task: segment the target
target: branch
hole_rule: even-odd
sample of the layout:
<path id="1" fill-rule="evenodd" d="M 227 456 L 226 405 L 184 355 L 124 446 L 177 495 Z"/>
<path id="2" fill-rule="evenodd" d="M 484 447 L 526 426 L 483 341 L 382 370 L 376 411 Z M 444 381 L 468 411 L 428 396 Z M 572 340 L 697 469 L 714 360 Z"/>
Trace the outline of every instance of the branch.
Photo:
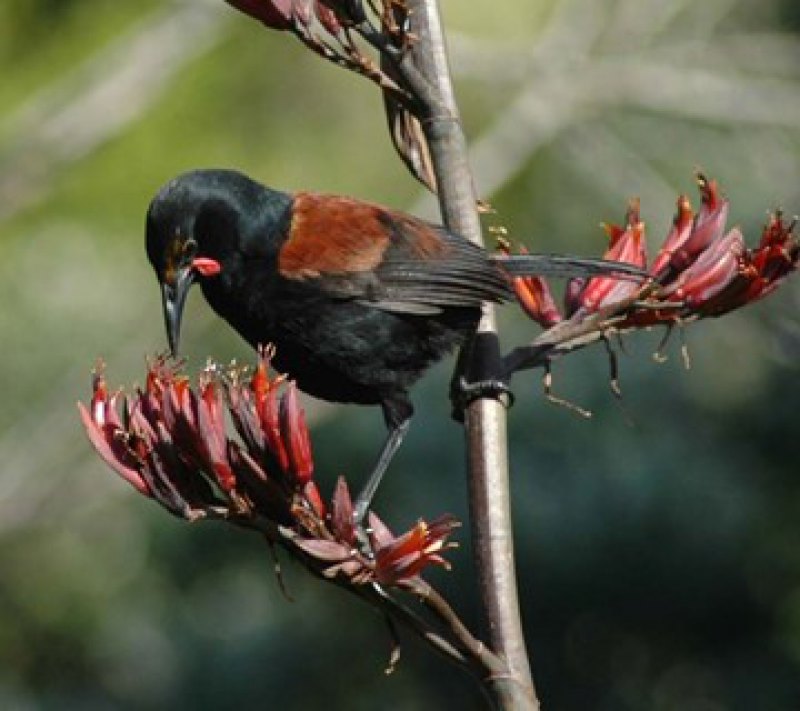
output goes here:
<path id="1" fill-rule="evenodd" d="M 476 665 L 472 664 L 457 644 L 447 639 L 438 632 L 425 620 L 378 585 L 353 585 L 345 578 L 326 574 L 326 568 L 319 559 L 302 551 L 293 541 L 293 536 L 265 517 L 258 517 L 251 519 L 227 520 L 243 528 L 260 531 L 270 543 L 277 543 L 317 578 L 327 583 L 331 583 L 361 599 L 390 617 L 400 622 L 424 642 L 447 659 L 473 672 L 480 682 L 482 674 L 476 672 Z M 466 629 L 459 619 L 457 624 Z"/>
<path id="2" fill-rule="evenodd" d="M 310 437 L 295 386 L 282 375 L 270 376 L 268 363 L 274 351 L 265 347 L 255 369 L 232 365 L 224 368 L 210 362 L 199 375 L 195 389 L 177 364 L 160 357 L 149 361 L 145 387 L 130 395 L 109 391 L 101 364 L 95 369 L 91 402 L 78 408 L 87 434 L 98 455 L 125 481 L 172 514 L 188 521 L 215 520 L 263 534 L 271 546 L 280 546 L 317 577 L 346 590 L 378 609 L 386 617 L 395 644 L 388 667 L 390 671 L 400 654 L 394 622 L 401 623 L 439 653 L 468 670 L 489 693 L 490 682 L 504 666 L 500 659 L 473 637 L 444 599 L 419 576 L 430 565 L 449 566 L 443 554 L 456 545 L 448 541 L 458 522 L 447 514 L 428 523 L 420 520 L 409 531 L 397 536 L 371 511 L 367 530 L 355 526 L 352 500 L 344 478 L 340 478 L 328 503 L 324 501 L 316 484 Z M 400 599 L 410 592 L 437 613 L 431 621 Z M 230 422 L 238 437 L 230 436 Z"/>
<path id="3" fill-rule="evenodd" d="M 538 707 L 527 656 L 519 611 L 513 548 L 504 406 L 495 400 L 481 399 L 471 404 L 465 414 L 466 427 L 470 507 L 475 557 L 483 614 L 487 624 L 490 647 L 509 665 L 504 673 L 495 677 L 492 691 L 503 708 L 521 709 Z M 414 63 L 437 92 L 440 101 L 428 103 L 424 127 L 439 188 L 439 201 L 443 219 L 448 228 L 480 244 L 482 240 L 472 176 L 468 165 L 466 144 L 452 87 L 437 3 L 433 0 L 414 0 L 409 3 L 413 32 L 419 38 L 412 50 Z M 485 334 L 496 334 L 494 310 L 487 305 L 478 331 Z"/>

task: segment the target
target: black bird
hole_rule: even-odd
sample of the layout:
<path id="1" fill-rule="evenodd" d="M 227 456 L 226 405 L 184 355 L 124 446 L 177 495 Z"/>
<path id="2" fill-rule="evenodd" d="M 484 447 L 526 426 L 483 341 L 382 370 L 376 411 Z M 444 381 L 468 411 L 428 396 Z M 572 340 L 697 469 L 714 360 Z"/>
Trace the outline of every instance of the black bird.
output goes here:
<path id="1" fill-rule="evenodd" d="M 171 351 L 177 353 L 182 313 L 189 287 L 197 281 L 210 306 L 253 347 L 270 343 L 276 346 L 275 366 L 290 375 L 304 392 L 329 401 L 380 405 L 389 431 L 378 461 L 356 504 L 356 517 L 361 520 L 387 466 L 402 441 L 413 413 L 408 390 L 429 366 L 474 335 L 483 301 L 502 302 L 514 300 L 509 278 L 513 275 L 583 275 L 605 273 L 641 277 L 641 273 L 629 265 L 559 256 L 529 255 L 510 257 L 492 255 L 458 235 L 404 213 L 346 197 L 302 192 L 291 194 L 270 189 L 232 170 L 199 170 L 180 175 L 162 188 L 151 203 L 147 216 L 146 250 L 162 289 L 165 322 Z M 496 379 L 507 382 L 516 366 L 502 362 Z"/>

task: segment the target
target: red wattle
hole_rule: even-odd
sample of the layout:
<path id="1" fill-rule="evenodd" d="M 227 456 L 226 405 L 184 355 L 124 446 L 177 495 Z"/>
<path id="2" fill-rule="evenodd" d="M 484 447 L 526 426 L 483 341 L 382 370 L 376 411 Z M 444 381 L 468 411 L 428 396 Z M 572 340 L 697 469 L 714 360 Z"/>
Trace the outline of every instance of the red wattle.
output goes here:
<path id="1" fill-rule="evenodd" d="M 209 277 L 214 276 L 220 273 L 222 268 L 219 262 L 213 259 L 204 257 L 198 257 L 192 260 L 192 268 L 205 277 Z"/>

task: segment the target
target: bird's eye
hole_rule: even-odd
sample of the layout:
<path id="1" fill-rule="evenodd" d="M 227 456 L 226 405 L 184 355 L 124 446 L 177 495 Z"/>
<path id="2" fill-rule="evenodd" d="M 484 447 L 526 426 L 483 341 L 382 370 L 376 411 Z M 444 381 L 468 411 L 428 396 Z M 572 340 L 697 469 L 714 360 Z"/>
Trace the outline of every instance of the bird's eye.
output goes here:
<path id="1" fill-rule="evenodd" d="M 192 260 L 196 256 L 198 248 L 197 242 L 194 238 L 189 238 L 184 241 L 182 249 L 182 252 L 184 259 Z"/>

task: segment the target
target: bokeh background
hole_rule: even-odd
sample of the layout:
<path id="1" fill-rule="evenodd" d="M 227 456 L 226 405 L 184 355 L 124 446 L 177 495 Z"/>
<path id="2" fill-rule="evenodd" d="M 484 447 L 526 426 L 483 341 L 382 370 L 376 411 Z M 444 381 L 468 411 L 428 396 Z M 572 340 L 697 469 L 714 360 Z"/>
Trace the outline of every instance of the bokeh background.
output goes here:
<path id="1" fill-rule="evenodd" d="M 470 679 L 408 638 L 398 672 L 384 677 L 390 644 L 380 618 L 347 596 L 308 577 L 288 562 L 285 572 L 294 603 L 281 597 L 263 541 L 219 525 L 186 525 L 137 496 L 92 457 L 79 425 L 74 402 L 87 398 L 94 358 L 104 356 L 112 384 L 141 380 L 144 356 L 164 348 L 159 295 L 143 251 L 143 220 L 148 200 L 165 180 L 192 166 L 235 166 L 275 186 L 347 193 L 430 215 L 436 214 L 388 145 L 379 95 L 365 82 L 319 61 L 287 36 L 271 33 L 214 0 L 5 0 L 0 7 L 0 687 L 0 709 L 199 708 L 479 709 L 484 705 Z M 683 369 L 675 341 L 663 366 L 650 357 L 661 334 L 631 337 L 621 358 L 624 410 L 608 394 L 606 357 L 598 347 L 556 365 L 556 391 L 595 411 L 589 422 L 543 401 L 536 373 L 517 378 L 518 404 L 510 414 L 515 512 L 522 603 L 539 691 L 548 709 L 725 711 L 800 709 L 800 473 L 797 462 L 800 335 L 800 279 L 765 303 L 686 332 L 693 368 Z M 754 241 L 770 207 L 800 212 L 800 11 L 796 0 L 521 0 L 443 2 L 479 188 L 498 210 L 486 223 L 503 225 L 532 248 L 592 254 L 602 250 L 601 220 L 621 220 L 628 196 L 640 195 L 653 246 L 666 232 L 678 192 L 693 191 L 692 172 L 697 165 L 719 179 L 732 201 L 731 219 Z M 415 394 L 419 414 L 375 506 L 397 528 L 444 511 L 466 517 L 461 431 L 448 418 L 447 363 L 427 378 Z M 308 402 L 321 481 L 329 487 L 340 472 L 356 478 L 370 467 L 383 433 L 379 412 Z M 183 340 L 191 363 L 249 357 L 246 347 L 192 295 Z M 466 531 L 451 573 L 432 574 L 472 623 L 477 615 Z M 533 326 L 507 311 L 502 322 L 508 344 L 531 338 Z"/>

